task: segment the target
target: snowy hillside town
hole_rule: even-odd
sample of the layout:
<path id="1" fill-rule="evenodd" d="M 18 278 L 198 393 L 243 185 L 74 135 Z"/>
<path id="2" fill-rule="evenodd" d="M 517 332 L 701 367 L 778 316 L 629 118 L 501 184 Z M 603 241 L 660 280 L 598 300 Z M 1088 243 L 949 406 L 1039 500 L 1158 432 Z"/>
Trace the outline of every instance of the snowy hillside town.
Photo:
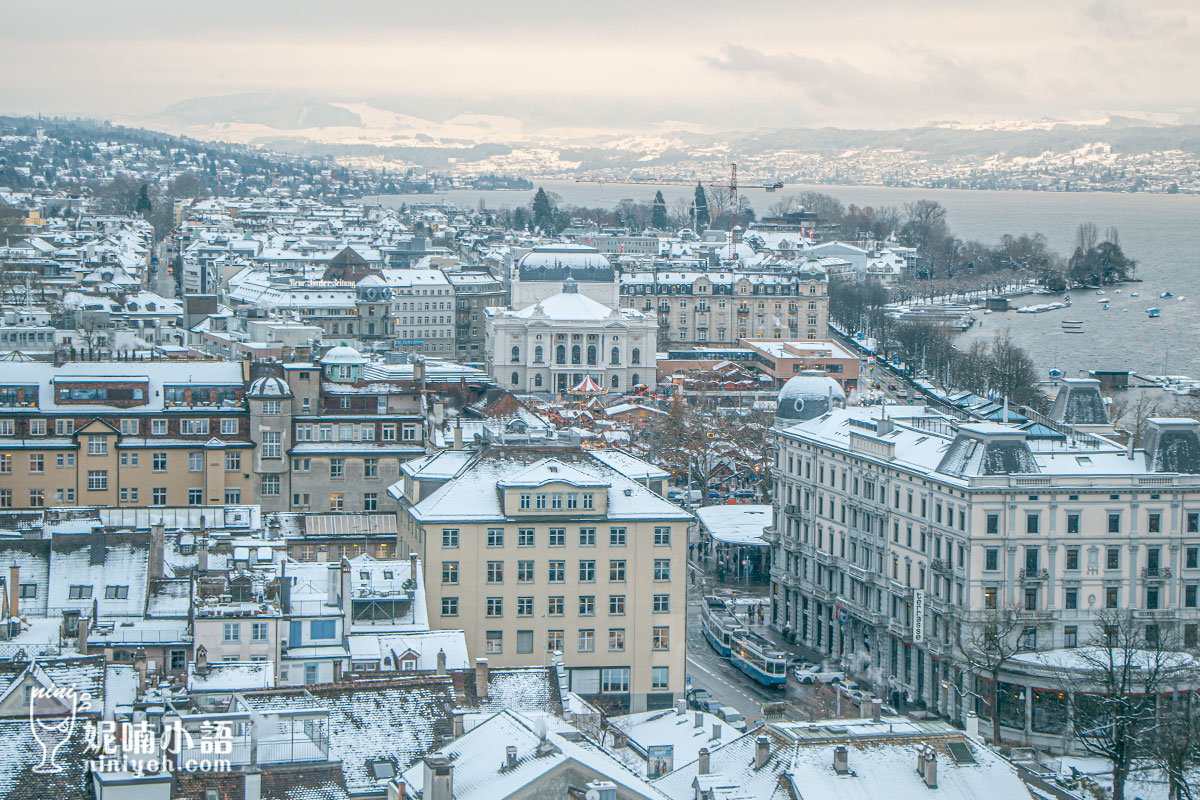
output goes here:
<path id="1" fill-rule="evenodd" d="M 1200 422 L 1188 416 L 1147 416 L 1136 431 L 1118 420 L 1100 377 L 1063 378 L 1046 387 L 1045 405 L 935 385 L 844 323 L 846 291 L 887 293 L 910 283 L 924 253 L 898 234 L 850 237 L 811 207 L 756 217 L 698 181 L 693 200 L 673 211 L 662 198 L 591 217 L 541 190 L 527 207 L 361 200 L 381 179 L 266 154 L 218 151 L 191 140 L 72 140 L 63 128 L 25 133 L 0 128 L 6 172 L 29 180 L 0 192 L 0 797 L 72 800 L 783 800 L 901 797 L 1175 800 L 1200 791 Z"/>

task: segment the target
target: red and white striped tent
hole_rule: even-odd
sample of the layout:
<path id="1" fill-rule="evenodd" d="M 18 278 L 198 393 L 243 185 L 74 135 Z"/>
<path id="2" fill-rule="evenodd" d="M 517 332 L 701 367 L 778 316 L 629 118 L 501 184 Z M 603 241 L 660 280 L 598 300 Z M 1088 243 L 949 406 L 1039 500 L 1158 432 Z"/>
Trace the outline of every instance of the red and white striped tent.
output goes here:
<path id="1" fill-rule="evenodd" d="M 588 375 L 578 384 L 569 391 L 573 394 L 580 395 L 596 395 L 605 393 L 605 389 Z"/>

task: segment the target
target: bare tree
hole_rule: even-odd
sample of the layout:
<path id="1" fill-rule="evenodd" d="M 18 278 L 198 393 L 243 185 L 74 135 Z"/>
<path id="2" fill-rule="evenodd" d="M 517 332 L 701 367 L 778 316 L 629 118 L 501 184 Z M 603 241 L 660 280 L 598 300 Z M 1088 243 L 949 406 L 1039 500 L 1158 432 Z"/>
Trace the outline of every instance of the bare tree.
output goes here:
<path id="1" fill-rule="evenodd" d="M 1074 700 L 1072 735 L 1083 751 L 1107 759 L 1112 765 L 1113 800 L 1124 800 L 1126 782 L 1138 760 L 1150 756 L 1161 723 L 1158 713 L 1159 695 L 1173 688 L 1183 679 L 1193 660 L 1173 647 L 1169 638 L 1159 633 L 1159 625 L 1139 625 L 1130 615 L 1117 611 L 1104 611 L 1098 614 L 1096 631 L 1086 646 L 1072 651 L 1073 659 L 1059 671 L 1064 684 L 1071 687 Z"/>
<path id="2" fill-rule="evenodd" d="M 1075 243 L 1076 248 L 1086 254 L 1095 247 L 1099 240 L 1099 232 L 1098 228 L 1094 222 L 1084 222 L 1079 225 L 1076 232 Z"/>
<path id="3" fill-rule="evenodd" d="M 1200 704 L 1195 691 L 1183 691 L 1164 696 L 1159 708 L 1159 721 L 1149 737 L 1148 760 L 1167 777 L 1169 800 L 1194 800 L 1200 793 L 1195 774 L 1200 768 Z M 1200 683 L 1200 675 L 1193 666 L 1187 685 L 1193 687 Z"/>
<path id="4" fill-rule="evenodd" d="M 1000 676 L 1005 666 L 1021 649 L 1019 636 L 1022 625 L 1017 608 L 1009 606 L 998 606 L 972 614 L 964 614 L 957 624 L 957 647 L 971 674 L 985 676 L 990 683 L 986 694 L 978 694 L 988 705 L 993 727 L 992 736 L 993 744 L 999 746 L 1001 742 L 1000 693 Z"/>

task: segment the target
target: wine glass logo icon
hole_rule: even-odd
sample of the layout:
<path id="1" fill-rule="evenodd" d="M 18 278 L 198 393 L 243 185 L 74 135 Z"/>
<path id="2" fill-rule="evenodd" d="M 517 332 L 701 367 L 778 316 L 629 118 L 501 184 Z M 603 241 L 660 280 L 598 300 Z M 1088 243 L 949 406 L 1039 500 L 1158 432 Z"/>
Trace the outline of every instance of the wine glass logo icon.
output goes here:
<path id="1" fill-rule="evenodd" d="M 80 703 L 80 695 L 74 687 L 48 689 L 34 686 L 30 696 L 30 724 L 34 738 L 41 746 L 43 753 L 41 762 L 33 768 L 33 772 L 41 774 L 54 774 L 63 772 L 65 768 L 55 760 L 58 752 L 70 738 L 75 726 Z"/>

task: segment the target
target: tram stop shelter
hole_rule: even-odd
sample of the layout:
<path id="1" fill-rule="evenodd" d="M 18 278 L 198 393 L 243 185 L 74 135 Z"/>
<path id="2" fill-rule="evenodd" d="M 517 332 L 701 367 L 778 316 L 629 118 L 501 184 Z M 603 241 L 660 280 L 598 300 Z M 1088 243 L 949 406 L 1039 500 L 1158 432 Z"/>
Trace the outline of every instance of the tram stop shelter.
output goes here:
<path id="1" fill-rule="evenodd" d="M 769 578 L 769 546 L 763 533 L 772 523 L 772 505 L 713 505 L 700 508 L 696 511 L 699 524 L 699 553 L 706 558 L 709 575 L 723 581 L 766 584 Z"/>

